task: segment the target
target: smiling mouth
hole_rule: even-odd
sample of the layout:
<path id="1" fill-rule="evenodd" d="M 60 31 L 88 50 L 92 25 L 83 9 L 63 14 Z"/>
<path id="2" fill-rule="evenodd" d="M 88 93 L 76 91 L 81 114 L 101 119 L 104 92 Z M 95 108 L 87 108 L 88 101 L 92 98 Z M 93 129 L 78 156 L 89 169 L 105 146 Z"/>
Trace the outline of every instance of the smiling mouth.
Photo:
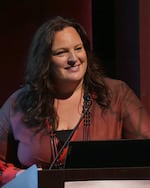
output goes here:
<path id="1" fill-rule="evenodd" d="M 78 67 L 82 64 L 78 64 L 78 65 L 71 66 L 64 68 L 67 69 L 73 69 Z"/>

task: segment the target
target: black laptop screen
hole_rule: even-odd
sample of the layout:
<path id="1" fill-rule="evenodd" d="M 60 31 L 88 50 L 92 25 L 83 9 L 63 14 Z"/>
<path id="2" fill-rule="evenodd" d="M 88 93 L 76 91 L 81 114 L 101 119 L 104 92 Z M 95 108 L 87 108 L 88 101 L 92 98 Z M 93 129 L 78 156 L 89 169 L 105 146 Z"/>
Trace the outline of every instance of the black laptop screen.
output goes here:
<path id="1" fill-rule="evenodd" d="M 142 140 L 117 140 L 89 141 L 80 141 L 70 142 L 69 145 L 68 152 L 65 163 L 65 168 L 90 168 L 121 167 L 139 167 L 150 166 L 150 140 L 148 139 L 144 139 Z"/>

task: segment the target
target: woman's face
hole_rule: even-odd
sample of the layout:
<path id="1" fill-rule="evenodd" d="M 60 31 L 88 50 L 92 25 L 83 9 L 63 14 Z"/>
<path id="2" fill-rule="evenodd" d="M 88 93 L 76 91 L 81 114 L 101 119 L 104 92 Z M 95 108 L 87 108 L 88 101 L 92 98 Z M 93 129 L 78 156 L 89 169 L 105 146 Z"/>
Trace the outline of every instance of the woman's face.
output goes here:
<path id="1" fill-rule="evenodd" d="M 80 37 L 76 30 L 72 27 L 67 27 L 62 30 L 55 33 L 52 46 L 52 52 L 51 56 L 52 64 L 52 70 L 55 81 L 55 82 L 60 84 L 67 83 L 78 82 L 82 81 L 87 68 L 87 55 Z"/>

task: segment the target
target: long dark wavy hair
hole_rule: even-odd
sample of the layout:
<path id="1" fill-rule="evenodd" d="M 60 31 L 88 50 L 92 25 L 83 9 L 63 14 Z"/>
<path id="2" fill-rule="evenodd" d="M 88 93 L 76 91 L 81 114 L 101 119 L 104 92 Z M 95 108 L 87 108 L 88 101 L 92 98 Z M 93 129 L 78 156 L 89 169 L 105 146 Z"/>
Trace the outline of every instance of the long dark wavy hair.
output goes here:
<path id="1" fill-rule="evenodd" d="M 88 37 L 83 27 L 78 23 L 72 19 L 65 18 L 58 16 L 52 18 L 42 25 L 37 31 L 32 41 L 25 73 L 25 77 L 23 86 L 25 89 L 20 94 L 17 99 L 16 108 L 23 111 L 24 115 L 24 119 L 23 119 L 28 127 L 36 127 L 41 129 L 45 127 L 45 121 L 49 121 L 49 122 L 56 130 L 58 117 L 56 112 L 54 108 L 54 85 L 53 80 L 50 75 L 51 75 L 51 62 L 50 58 L 52 50 L 53 39 L 55 32 L 60 31 L 69 26 L 73 27 L 78 33 L 83 43 L 87 56 L 87 71 L 86 71 L 83 84 L 86 89 L 88 93 L 97 95 L 95 99 L 100 106 L 103 110 L 108 108 L 110 104 L 110 98 L 109 91 L 103 80 L 104 75 L 103 70 L 100 63 L 94 56 L 91 49 Z"/>

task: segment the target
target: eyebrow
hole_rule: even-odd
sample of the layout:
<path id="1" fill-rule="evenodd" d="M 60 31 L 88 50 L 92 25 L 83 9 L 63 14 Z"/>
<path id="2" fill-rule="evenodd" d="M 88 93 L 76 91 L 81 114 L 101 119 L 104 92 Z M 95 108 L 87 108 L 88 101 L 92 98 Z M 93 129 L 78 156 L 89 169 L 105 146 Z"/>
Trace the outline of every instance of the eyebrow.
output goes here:
<path id="1" fill-rule="evenodd" d="M 53 49 L 50 51 L 55 52 L 59 50 L 65 50 L 69 48 L 65 47 L 59 47 L 61 48 L 57 48 L 53 50 Z M 83 43 L 78 43 L 80 44 L 77 44 L 74 46 L 75 48 L 81 45 L 82 47 L 83 45 Z"/>

